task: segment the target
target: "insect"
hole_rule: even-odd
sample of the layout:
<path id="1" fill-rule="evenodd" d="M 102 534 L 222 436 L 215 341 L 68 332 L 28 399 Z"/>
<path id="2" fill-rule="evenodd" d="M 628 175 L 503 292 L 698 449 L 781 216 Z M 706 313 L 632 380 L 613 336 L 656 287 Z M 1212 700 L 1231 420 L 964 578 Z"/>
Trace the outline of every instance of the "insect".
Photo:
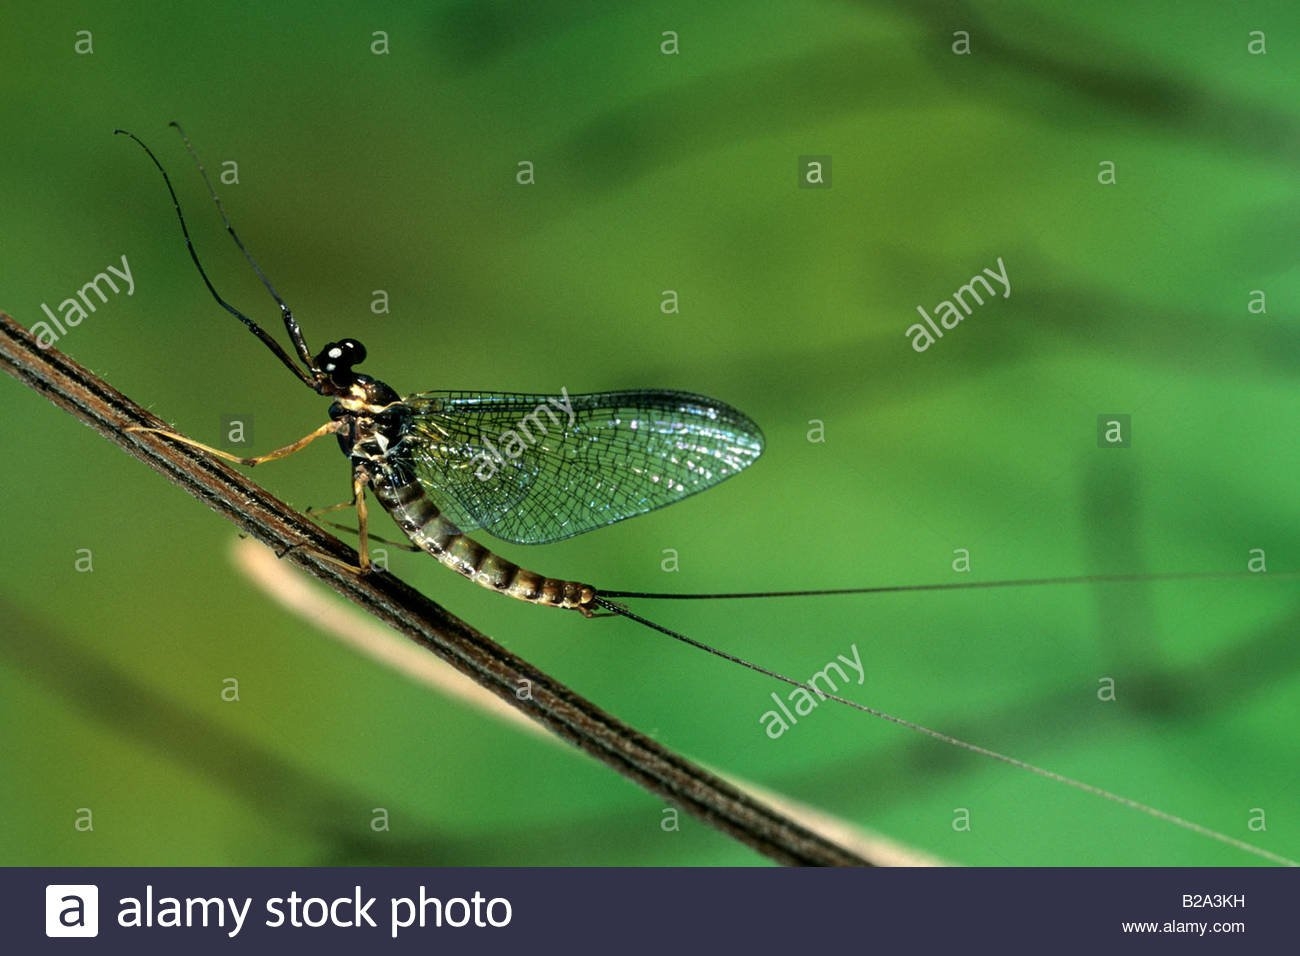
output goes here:
<path id="1" fill-rule="evenodd" d="M 459 391 L 430 391 L 402 397 L 389 385 L 357 370 L 367 352 L 357 339 L 344 338 L 312 353 L 292 312 L 239 239 L 204 168 L 180 126 L 173 122 L 196 164 L 229 234 L 280 308 L 297 360 L 248 316 L 231 305 L 215 290 L 198 257 L 170 177 L 152 150 L 133 134 L 119 128 L 143 149 L 163 176 L 192 259 L 213 298 L 255 334 L 302 382 L 332 401 L 328 422 L 297 441 L 258 457 L 239 457 L 167 430 L 150 430 L 235 463 L 253 466 L 289 456 L 325 435 L 334 435 L 352 467 L 352 500 L 322 511 L 356 508 L 360 573 L 370 569 L 366 491 L 373 495 L 415 546 L 473 582 L 524 601 L 592 614 L 600 595 L 591 584 L 540 575 L 499 556 L 466 534 L 480 528 L 510 543 L 535 544 L 557 541 L 660 508 L 711 487 L 751 465 L 764 450 L 761 429 L 743 413 L 720 401 L 682 391 L 632 390 L 568 396 Z"/>
<path id="2" fill-rule="evenodd" d="M 587 616 L 604 610 L 752 671 L 954 747 L 1088 793 L 1277 863 L 1292 860 L 1132 799 L 844 697 L 710 645 L 641 616 L 612 599 L 763 598 L 1044 585 L 1225 576 L 1221 573 L 1124 574 L 969 583 L 712 594 L 668 594 L 600 589 L 582 582 L 546 577 L 501 558 L 466 534 L 480 528 L 508 541 L 530 544 L 556 541 L 659 508 L 716 485 L 752 464 L 763 453 L 763 433 L 747 416 L 720 401 L 684 392 L 643 390 L 555 396 L 484 392 L 423 392 L 403 398 L 388 385 L 356 370 L 367 354 L 356 339 L 341 339 L 312 354 L 292 313 L 240 240 L 188 139 L 180 133 L 234 242 L 279 306 L 296 359 L 254 321 L 220 297 L 200 263 L 169 176 L 152 151 L 133 134 L 118 129 L 139 144 L 163 175 L 192 260 L 213 298 L 252 331 L 301 382 L 332 401 L 328 422 L 295 442 L 258 457 L 241 458 L 167 430 L 145 429 L 249 467 L 283 458 L 326 435 L 335 435 L 352 468 L 352 499 L 328 509 L 356 508 L 359 540 L 359 572 L 370 570 L 366 492 L 372 493 L 416 547 L 476 583 L 528 602 L 575 610 Z"/>

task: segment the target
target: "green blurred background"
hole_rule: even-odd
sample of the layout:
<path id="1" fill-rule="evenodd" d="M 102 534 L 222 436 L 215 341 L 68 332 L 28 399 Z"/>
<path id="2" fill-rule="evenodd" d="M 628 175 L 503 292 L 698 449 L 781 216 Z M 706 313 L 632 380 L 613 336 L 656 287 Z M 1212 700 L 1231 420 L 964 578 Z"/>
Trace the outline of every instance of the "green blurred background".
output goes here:
<path id="1" fill-rule="evenodd" d="M 900 584 L 1126 572 L 1245 570 L 1251 548 L 1264 548 L 1270 573 L 1300 567 L 1297 480 L 1300 108 L 1293 3 L 1091 4 L 722 3 L 251 4 L 10 3 L 1 16 L 0 309 L 28 325 L 126 253 L 137 289 L 110 301 L 57 345 L 193 437 L 216 442 L 223 417 L 252 415 L 256 452 L 293 440 L 324 420 L 325 407 L 211 301 L 187 259 L 157 172 L 115 126 L 139 133 L 172 171 L 208 269 L 225 295 L 276 330 L 276 310 L 225 235 L 168 120 L 181 119 L 211 170 L 237 162 L 240 183 L 222 188 L 229 213 L 317 346 L 348 334 L 367 343 L 370 371 L 402 392 L 441 388 L 579 392 L 651 385 L 704 392 L 738 405 L 764 426 L 769 452 L 750 473 L 674 508 L 550 547 L 501 549 L 534 568 L 611 587 L 687 591 Z M 0 458 L 7 543 L 0 588 L 0 864 L 763 864 L 762 858 L 688 818 L 664 833 L 661 802 L 576 752 L 532 740 L 352 654 L 270 603 L 230 565 L 232 527 L 8 377 L 0 381 L 7 449 Z M 639 607 L 653 618 L 800 678 L 857 644 L 867 679 L 846 693 L 871 705 L 1118 792 L 1292 858 L 1300 857 L 1300 642 L 1296 579 L 1245 579 Z M 988 865 L 1245 864 L 1256 858 L 1126 809 L 841 709 L 823 706 L 773 742 L 758 721 L 781 686 L 616 620 L 590 621 L 497 598 L 416 555 L 394 555 L 392 569 L 489 634 L 662 743 L 953 862 Z M 1013 286 L 922 355 L 910 350 L 907 325 L 1001 256 Z M 347 463 L 325 442 L 255 476 L 289 503 L 322 505 L 347 495 Z M 1099 449 L 1097 415 L 1131 415 L 1132 448 Z M 797 189 L 798 158 L 832 156 L 830 189 Z M 390 832 L 370 831 L 372 807 L 392 812 Z M 952 572 L 955 548 L 971 550 L 971 573 Z M 521 160 L 536 164 L 535 186 L 514 181 Z M 73 827 L 79 807 L 94 810 L 93 834 Z M 392 297 L 387 316 L 369 310 L 374 289 Z M 953 54 L 956 30 L 970 31 L 971 55 Z M 665 289 L 680 294 L 679 315 L 660 311 Z M 1251 30 L 1265 30 L 1266 55 L 1250 55 Z M 93 54 L 76 54 L 77 31 L 92 31 Z M 240 703 L 220 699 L 228 677 L 240 681 Z M 664 548 L 677 549 L 680 571 L 662 572 Z M 91 549 L 93 572 L 76 571 L 77 549 Z M 1113 186 L 1097 181 L 1101 162 L 1117 164 Z M 1251 313 L 1252 289 L 1267 293 L 1267 313 Z"/>

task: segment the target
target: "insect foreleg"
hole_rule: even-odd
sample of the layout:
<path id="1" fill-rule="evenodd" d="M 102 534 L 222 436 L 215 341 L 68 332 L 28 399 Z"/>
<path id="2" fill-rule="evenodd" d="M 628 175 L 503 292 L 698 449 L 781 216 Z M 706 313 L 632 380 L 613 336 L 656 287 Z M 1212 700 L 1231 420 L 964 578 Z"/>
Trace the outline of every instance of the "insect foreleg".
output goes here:
<path id="1" fill-rule="evenodd" d="M 223 460 L 252 467 L 262 463 L 281 459 L 300 450 L 318 438 L 338 432 L 344 425 L 339 421 L 330 421 L 299 440 L 263 455 L 251 457 L 241 457 L 168 430 L 139 426 L 127 426 L 126 431 L 154 433 L 205 452 Z"/>

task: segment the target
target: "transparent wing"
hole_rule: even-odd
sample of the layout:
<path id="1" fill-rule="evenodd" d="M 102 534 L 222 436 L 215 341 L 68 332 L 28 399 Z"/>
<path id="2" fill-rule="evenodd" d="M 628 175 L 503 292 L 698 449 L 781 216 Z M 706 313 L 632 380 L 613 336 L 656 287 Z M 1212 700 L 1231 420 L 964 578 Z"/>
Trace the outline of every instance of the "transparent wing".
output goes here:
<path id="1" fill-rule="evenodd" d="M 675 391 L 634 390 L 580 395 L 538 395 L 486 392 L 424 392 L 405 398 L 414 418 L 405 441 L 415 464 L 416 475 L 431 497 L 465 530 L 484 529 L 503 540 L 530 544 L 556 541 L 668 505 L 714 485 L 749 466 L 763 451 L 763 436 L 757 425 L 737 409 L 707 397 Z"/>

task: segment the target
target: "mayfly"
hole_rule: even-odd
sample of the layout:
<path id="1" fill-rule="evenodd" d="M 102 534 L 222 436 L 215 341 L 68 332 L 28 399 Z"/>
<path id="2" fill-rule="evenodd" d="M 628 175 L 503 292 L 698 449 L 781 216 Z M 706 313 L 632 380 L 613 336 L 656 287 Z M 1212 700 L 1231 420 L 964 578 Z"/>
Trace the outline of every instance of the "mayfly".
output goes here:
<path id="1" fill-rule="evenodd" d="M 229 235 L 280 308 L 297 360 L 259 325 L 220 296 L 201 265 L 168 173 L 151 150 L 132 133 L 119 129 L 143 149 L 163 176 L 192 261 L 214 299 L 252 331 L 295 376 L 322 396 L 332 398 L 330 421 L 293 443 L 258 457 L 242 458 L 164 429 L 144 429 L 249 467 L 285 457 L 326 435 L 335 435 L 352 468 L 352 500 L 334 508 L 356 508 L 360 572 L 370 570 L 365 492 L 370 491 L 416 546 L 476 583 L 527 602 L 575 610 L 589 617 L 602 609 L 763 675 L 958 748 L 1102 798 L 1275 862 L 1293 861 L 1137 801 L 835 694 L 709 645 L 632 612 L 613 598 L 762 598 L 1232 576 L 1221 572 L 1095 575 L 993 582 L 713 594 L 669 594 L 601 589 L 576 581 L 551 578 L 523 569 L 471 539 L 466 533 L 481 528 L 507 541 L 529 544 L 557 541 L 660 508 L 711 487 L 751 465 L 763 452 L 763 433 L 749 417 L 720 401 L 685 392 L 643 390 L 552 396 L 486 392 L 424 392 L 404 398 L 386 384 L 355 370 L 367 354 L 355 338 L 332 342 L 313 355 L 294 316 L 237 235 L 204 168 L 178 124 L 173 123 L 198 168 Z"/>
<path id="2" fill-rule="evenodd" d="M 466 534 L 479 528 L 512 543 L 535 544 L 554 542 L 663 507 L 711 487 L 751 465 L 764 450 L 761 429 L 743 413 L 720 401 L 691 393 L 661 390 L 633 390 L 554 396 L 493 392 L 433 391 L 402 397 L 385 383 L 355 370 L 367 354 L 357 339 L 344 338 L 312 353 L 293 313 L 239 239 L 204 168 L 179 124 L 172 123 L 183 139 L 234 242 L 280 308 L 297 361 L 259 325 L 220 296 L 202 268 L 168 173 L 148 146 L 127 130 L 115 130 L 138 143 L 162 174 L 193 262 L 215 300 L 248 327 L 302 382 L 332 402 L 327 423 L 289 445 L 256 457 L 239 457 L 172 432 L 155 432 L 247 467 L 284 458 L 327 434 L 335 436 L 352 469 L 352 500 L 334 508 L 356 508 L 360 572 L 370 570 L 365 494 L 370 491 L 414 545 L 473 582 L 521 600 L 593 614 L 599 594 L 591 584 L 543 576 L 507 561 Z"/>

